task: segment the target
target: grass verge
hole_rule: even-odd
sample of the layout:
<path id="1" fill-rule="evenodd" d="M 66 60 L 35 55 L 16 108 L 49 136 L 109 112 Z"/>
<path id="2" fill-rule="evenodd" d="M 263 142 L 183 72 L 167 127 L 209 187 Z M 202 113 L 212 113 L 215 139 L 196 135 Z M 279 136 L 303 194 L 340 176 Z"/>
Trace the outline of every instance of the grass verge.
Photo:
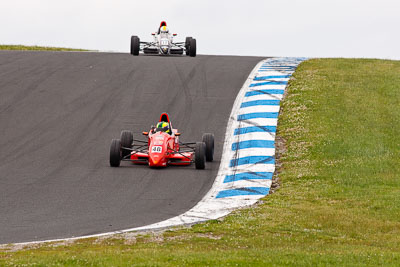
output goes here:
<path id="1" fill-rule="evenodd" d="M 0 45 L 0 50 L 10 50 L 35 51 L 91 51 L 89 50 L 79 49 L 69 48 L 51 47 L 33 46 L 14 45 Z"/>
<path id="2" fill-rule="evenodd" d="M 105 239 L 90 239 L 78 241 L 72 244 L 47 245 L 12 252 L 5 249 L 0 253 L 0 265 L 45 266 L 49 265 L 66 266 L 129 266 L 133 265 L 144 266 L 226 265 L 253 266 L 400 266 L 400 164 L 400 61 L 360 59 L 312 59 L 301 64 L 289 84 L 288 94 L 283 102 L 279 121 L 278 134 L 286 147 L 279 158 L 282 165 L 279 169 L 280 188 L 257 206 L 240 210 L 221 220 L 216 220 L 175 231 L 114 237 Z"/>

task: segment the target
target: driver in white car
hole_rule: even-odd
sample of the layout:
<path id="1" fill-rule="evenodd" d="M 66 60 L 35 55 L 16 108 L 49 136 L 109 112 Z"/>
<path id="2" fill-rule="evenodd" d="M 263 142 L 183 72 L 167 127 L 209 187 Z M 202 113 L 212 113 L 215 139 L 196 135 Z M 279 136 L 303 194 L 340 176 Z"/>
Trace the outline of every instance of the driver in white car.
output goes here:
<path id="1" fill-rule="evenodd" d="M 169 31 L 167 27 L 166 26 L 162 26 L 159 30 L 159 34 L 165 33 L 169 33 Z"/>
<path id="2" fill-rule="evenodd" d="M 164 21 L 163 20 L 160 24 L 160 25 L 157 32 L 158 36 L 161 32 L 165 32 L 167 33 L 169 32 L 167 27 L 167 23 Z"/>

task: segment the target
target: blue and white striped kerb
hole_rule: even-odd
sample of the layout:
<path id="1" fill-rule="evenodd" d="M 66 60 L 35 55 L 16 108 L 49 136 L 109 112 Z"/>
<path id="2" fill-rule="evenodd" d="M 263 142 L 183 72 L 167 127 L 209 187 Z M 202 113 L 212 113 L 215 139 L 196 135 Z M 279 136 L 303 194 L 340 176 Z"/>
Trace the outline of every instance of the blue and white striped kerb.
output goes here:
<path id="1" fill-rule="evenodd" d="M 272 183 L 272 177 L 275 170 L 275 138 L 277 122 L 281 101 L 289 80 L 298 65 L 305 58 L 273 58 L 261 62 L 253 72 L 250 78 L 250 82 L 244 86 L 239 94 L 231 115 L 231 132 L 227 132 L 226 141 L 225 146 L 229 148 L 224 151 L 224 156 L 228 157 L 228 160 L 223 160 L 221 164 L 225 161 L 227 166 L 223 167 L 223 171 L 219 173 L 222 183 L 219 187 L 220 191 L 215 194 L 216 199 L 228 198 L 235 199 L 235 202 L 242 200 L 252 202 L 268 194 Z"/>

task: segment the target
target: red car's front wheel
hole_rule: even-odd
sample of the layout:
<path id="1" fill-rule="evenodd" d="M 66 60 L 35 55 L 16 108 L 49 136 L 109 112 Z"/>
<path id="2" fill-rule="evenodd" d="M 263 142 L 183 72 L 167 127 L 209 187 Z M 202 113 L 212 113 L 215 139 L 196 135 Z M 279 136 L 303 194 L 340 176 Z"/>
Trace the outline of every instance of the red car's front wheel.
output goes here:
<path id="1" fill-rule="evenodd" d="M 205 151 L 206 161 L 210 162 L 213 161 L 214 149 L 214 135 L 210 133 L 206 133 L 202 135 L 202 140 L 205 144 Z"/>
<path id="2" fill-rule="evenodd" d="M 206 146 L 204 142 L 197 142 L 195 148 L 195 165 L 196 169 L 205 169 L 205 160 L 206 160 L 205 156 L 205 152 Z"/>

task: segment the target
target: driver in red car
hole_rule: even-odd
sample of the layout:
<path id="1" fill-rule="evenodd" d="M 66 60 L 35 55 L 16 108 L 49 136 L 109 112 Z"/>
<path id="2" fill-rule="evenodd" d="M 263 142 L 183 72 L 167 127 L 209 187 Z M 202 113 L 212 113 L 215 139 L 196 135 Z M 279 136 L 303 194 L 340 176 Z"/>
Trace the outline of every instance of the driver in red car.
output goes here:
<path id="1" fill-rule="evenodd" d="M 171 131 L 169 123 L 167 122 L 162 121 L 162 122 L 157 123 L 156 128 L 156 129 L 154 130 L 159 131 L 165 132 L 171 135 Z"/>

